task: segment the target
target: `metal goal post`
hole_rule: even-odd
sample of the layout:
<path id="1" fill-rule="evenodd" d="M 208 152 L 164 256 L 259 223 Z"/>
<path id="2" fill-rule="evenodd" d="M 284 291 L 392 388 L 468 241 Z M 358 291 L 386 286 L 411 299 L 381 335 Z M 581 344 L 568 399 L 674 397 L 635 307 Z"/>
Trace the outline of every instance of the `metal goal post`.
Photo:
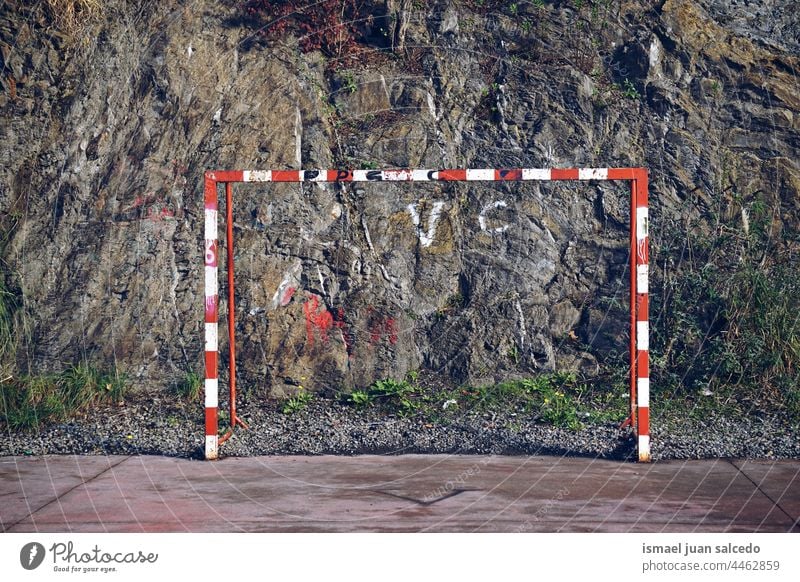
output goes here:
<path id="1" fill-rule="evenodd" d="M 580 180 L 629 181 L 631 186 L 630 209 L 630 414 L 622 427 L 630 426 L 637 438 L 638 461 L 650 461 L 649 403 L 648 242 L 648 171 L 644 168 L 569 168 L 565 169 L 460 169 L 322 170 L 206 171 L 204 177 L 204 266 L 205 288 L 204 298 L 205 368 L 204 394 L 205 404 L 205 458 L 211 460 L 218 458 L 220 445 L 229 438 L 237 424 L 246 427 L 236 414 L 236 389 L 234 307 L 234 280 L 232 198 L 232 184 L 254 182 L 372 182 L 475 181 L 557 181 Z M 227 251 L 229 356 L 230 427 L 223 436 L 219 436 L 218 417 L 218 303 L 218 195 L 217 186 L 221 183 L 225 185 L 227 221 L 226 246 Z"/>

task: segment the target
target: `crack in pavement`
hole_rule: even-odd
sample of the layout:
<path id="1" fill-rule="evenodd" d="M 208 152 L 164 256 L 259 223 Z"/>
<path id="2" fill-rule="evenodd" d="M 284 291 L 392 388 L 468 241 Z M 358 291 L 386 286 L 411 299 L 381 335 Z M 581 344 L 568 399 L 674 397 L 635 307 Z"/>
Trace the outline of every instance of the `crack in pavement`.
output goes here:
<path id="1" fill-rule="evenodd" d="M 424 497 L 422 500 L 412 497 L 399 494 L 384 490 L 371 490 L 372 492 L 389 496 L 414 503 L 418 505 L 426 506 L 430 506 L 441 501 L 448 499 L 462 493 L 470 491 L 479 491 L 479 489 L 461 489 L 457 488 L 442 496 L 431 500 L 426 500 Z"/>
<path id="2" fill-rule="evenodd" d="M 800 515 L 796 518 L 791 515 L 787 510 L 782 507 L 778 501 L 774 499 L 761 488 L 759 484 L 755 482 L 752 478 L 731 460 L 727 459 L 730 464 L 742 475 L 753 484 L 755 488 L 786 516 L 792 523 L 792 525 L 788 531 L 800 531 Z"/>
<path id="3" fill-rule="evenodd" d="M 12 528 L 30 518 L 35 514 L 56 502 L 70 493 L 96 479 L 116 467 L 120 465 L 131 458 L 131 456 L 126 456 L 116 463 L 107 467 L 95 475 L 89 478 L 84 480 L 63 492 L 55 494 L 55 497 L 33 510 L 23 517 L 3 528 L 3 532 L 9 532 Z"/>

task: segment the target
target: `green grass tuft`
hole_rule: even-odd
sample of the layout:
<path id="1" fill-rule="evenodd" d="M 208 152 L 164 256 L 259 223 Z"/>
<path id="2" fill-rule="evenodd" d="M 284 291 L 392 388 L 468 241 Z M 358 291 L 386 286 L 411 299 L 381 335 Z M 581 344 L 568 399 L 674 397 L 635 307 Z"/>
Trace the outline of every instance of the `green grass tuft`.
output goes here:
<path id="1" fill-rule="evenodd" d="M 28 375 L 18 377 L 8 376 L 0 382 L 0 420 L 13 430 L 37 428 L 44 423 L 63 420 L 75 415 L 86 412 L 93 407 L 102 404 L 121 403 L 126 387 L 126 379 L 124 375 L 103 373 L 88 365 L 81 364 L 56 374 Z"/>
<path id="2" fill-rule="evenodd" d="M 403 416 L 414 416 L 432 422 L 448 422 L 455 415 L 471 412 L 513 411 L 547 424 L 577 430 L 583 427 L 583 422 L 603 423 L 608 422 L 621 422 L 627 414 L 627 389 L 613 390 L 590 389 L 572 373 L 553 373 L 525 379 L 508 381 L 474 388 L 466 387 L 454 390 L 425 388 L 407 380 L 384 379 L 376 382 L 368 388 L 356 390 L 344 395 L 342 400 L 346 403 L 360 408 L 377 406 L 386 412 Z"/>
<path id="3" fill-rule="evenodd" d="M 301 387 L 296 394 L 285 401 L 282 410 L 283 414 L 291 415 L 299 412 L 307 408 L 310 403 L 313 399 L 313 395 Z"/>
<path id="4" fill-rule="evenodd" d="M 190 371 L 185 374 L 182 382 L 180 382 L 176 385 L 175 390 L 178 396 L 189 401 L 194 401 L 198 399 L 203 385 L 203 379 L 195 371 Z"/>

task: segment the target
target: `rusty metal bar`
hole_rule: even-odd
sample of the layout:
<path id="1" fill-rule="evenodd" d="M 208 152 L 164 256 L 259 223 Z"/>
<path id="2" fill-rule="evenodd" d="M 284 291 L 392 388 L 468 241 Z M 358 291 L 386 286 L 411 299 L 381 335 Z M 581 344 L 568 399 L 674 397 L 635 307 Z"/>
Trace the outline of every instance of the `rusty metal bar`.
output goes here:
<path id="1" fill-rule="evenodd" d="M 229 392 L 230 424 L 232 430 L 236 424 L 236 371 L 235 348 L 235 295 L 234 272 L 234 249 L 233 226 L 232 185 L 229 181 L 225 184 L 226 198 L 226 237 L 228 296 L 228 321 L 229 353 Z"/>
<path id="2" fill-rule="evenodd" d="M 632 179 L 631 184 L 630 211 L 630 423 L 635 433 L 638 425 L 636 386 L 637 382 L 636 359 L 636 323 L 637 319 L 636 308 L 636 219 L 637 181 Z"/>

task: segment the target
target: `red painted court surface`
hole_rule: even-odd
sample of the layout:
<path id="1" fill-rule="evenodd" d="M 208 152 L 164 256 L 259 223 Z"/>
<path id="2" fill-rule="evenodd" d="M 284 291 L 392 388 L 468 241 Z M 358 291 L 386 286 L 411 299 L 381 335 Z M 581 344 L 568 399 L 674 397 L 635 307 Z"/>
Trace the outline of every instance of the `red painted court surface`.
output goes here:
<path id="1" fill-rule="evenodd" d="M 735 460 L 679 461 L 638 464 L 580 458 L 406 455 L 402 456 L 228 458 L 215 462 L 144 456 L 64 456 L 0 458 L 0 529 L 5 532 L 556 532 L 800 532 L 800 461 L 757 461 Z"/>

